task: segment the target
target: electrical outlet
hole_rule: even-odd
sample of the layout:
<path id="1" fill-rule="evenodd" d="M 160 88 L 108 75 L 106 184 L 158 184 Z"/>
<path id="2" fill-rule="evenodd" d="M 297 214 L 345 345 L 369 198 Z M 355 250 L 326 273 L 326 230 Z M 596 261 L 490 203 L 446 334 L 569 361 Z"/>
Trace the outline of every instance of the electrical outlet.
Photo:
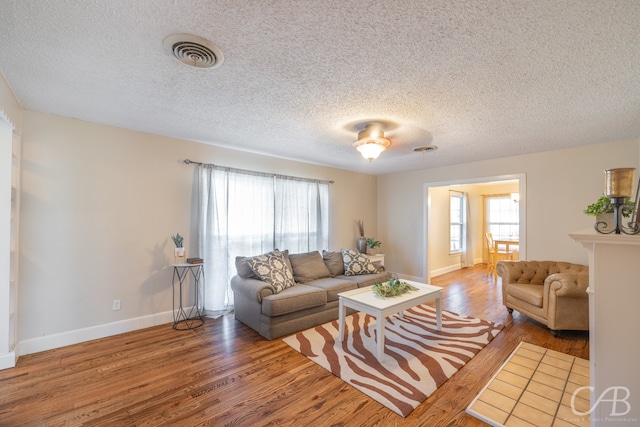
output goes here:
<path id="1" fill-rule="evenodd" d="M 117 299 L 118 300 L 113 300 L 112 309 L 113 311 L 120 310 L 121 306 L 121 300 Z"/>

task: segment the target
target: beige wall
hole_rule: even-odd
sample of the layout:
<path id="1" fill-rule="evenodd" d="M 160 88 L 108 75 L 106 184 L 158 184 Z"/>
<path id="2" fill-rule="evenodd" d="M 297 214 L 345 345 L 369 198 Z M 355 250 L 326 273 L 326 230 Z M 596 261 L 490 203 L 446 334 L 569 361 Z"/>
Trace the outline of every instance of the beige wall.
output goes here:
<path id="1" fill-rule="evenodd" d="M 357 236 L 355 220 L 363 219 L 369 233 L 376 233 L 376 177 L 220 148 L 209 145 L 146 134 L 57 116 L 25 111 L 23 125 L 21 272 L 19 319 L 21 341 L 58 333 L 171 311 L 171 264 L 173 251 L 170 235 L 179 232 L 186 236 L 187 253 L 194 253 L 195 231 L 191 208 L 195 166 L 182 164 L 184 158 L 234 167 L 335 181 L 330 188 L 330 249 L 355 246 Z M 111 311 L 113 299 L 122 299 L 121 311 Z"/>
<path id="2" fill-rule="evenodd" d="M 427 265 L 425 221 L 426 202 L 424 189 L 426 184 L 433 183 L 472 180 L 481 180 L 488 177 L 524 174 L 526 182 L 526 194 L 520 196 L 525 199 L 526 208 L 522 214 L 526 217 L 526 249 L 527 259 L 551 259 L 588 264 L 587 255 L 583 248 L 568 237 L 568 233 L 593 226 L 593 219 L 584 215 L 582 210 L 602 194 L 604 187 L 604 169 L 618 167 L 640 167 L 640 141 L 635 139 L 534 154 L 510 157 L 378 177 L 378 221 L 382 240 L 387 242 L 385 263 L 389 269 L 413 277 L 426 277 Z"/>

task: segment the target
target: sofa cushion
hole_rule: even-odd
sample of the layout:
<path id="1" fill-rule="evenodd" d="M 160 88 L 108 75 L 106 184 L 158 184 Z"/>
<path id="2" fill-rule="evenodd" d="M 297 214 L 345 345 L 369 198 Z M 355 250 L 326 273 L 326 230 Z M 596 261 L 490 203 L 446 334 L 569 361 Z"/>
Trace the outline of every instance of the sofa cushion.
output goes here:
<path id="1" fill-rule="evenodd" d="M 261 280 L 261 278 L 252 270 L 247 261 L 253 257 L 237 256 L 235 260 L 235 264 L 238 276 L 245 278 L 249 278 Z M 280 251 L 285 257 L 287 263 L 291 269 L 291 266 L 288 257 L 288 250 L 283 250 L 285 251 Z M 274 253 L 274 250 L 266 253 L 258 256 L 268 255 Z M 279 249 L 275 249 L 276 251 Z"/>
<path id="2" fill-rule="evenodd" d="M 303 284 L 300 284 L 295 286 L 285 289 L 277 294 L 267 296 L 263 298 L 261 307 L 262 313 L 267 316 L 277 316 L 302 310 L 327 304 L 327 292 L 322 289 Z"/>
<path id="3" fill-rule="evenodd" d="M 330 277 L 331 273 L 325 264 L 322 257 L 318 251 L 311 252 L 298 254 L 290 254 L 289 258 L 291 265 L 294 279 L 298 283 L 304 283 L 323 278 Z"/>
<path id="4" fill-rule="evenodd" d="M 247 259 L 247 262 L 255 274 L 262 280 L 270 284 L 274 287 L 276 294 L 287 288 L 294 286 L 295 283 L 291 269 L 285 259 L 285 256 L 277 249 L 271 253 L 260 255 Z"/>
<path id="5" fill-rule="evenodd" d="M 348 276 L 377 273 L 377 270 L 366 255 L 359 253 L 352 249 L 341 249 L 341 252 L 343 260 L 345 275 Z"/>
<path id="6" fill-rule="evenodd" d="M 333 278 L 329 277 L 315 280 L 306 284 L 309 286 L 311 286 L 325 290 L 327 294 L 327 302 L 335 301 L 338 300 L 338 293 L 347 291 L 359 288 L 358 287 L 357 283 L 344 276 L 343 275 L 344 279 Z"/>
<path id="7" fill-rule="evenodd" d="M 344 274 L 344 264 L 341 252 L 337 251 L 329 251 L 323 250 L 322 256 L 325 264 L 330 272 L 331 276 L 335 276 Z"/>
<path id="8" fill-rule="evenodd" d="M 532 284 L 507 284 L 507 291 L 509 295 L 536 307 L 543 307 L 543 294 L 544 286 L 540 285 Z"/>

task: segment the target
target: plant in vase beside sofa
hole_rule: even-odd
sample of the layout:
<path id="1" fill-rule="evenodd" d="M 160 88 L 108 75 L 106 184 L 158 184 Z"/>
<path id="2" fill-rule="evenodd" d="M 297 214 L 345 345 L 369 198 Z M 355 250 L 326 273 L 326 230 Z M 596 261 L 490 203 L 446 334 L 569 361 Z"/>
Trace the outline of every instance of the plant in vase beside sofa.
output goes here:
<path id="1" fill-rule="evenodd" d="M 368 238 L 366 241 L 367 246 L 369 249 L 368 248 L 368 253 L 373 255 L 377 254 L 378 250 L 382 243 L 374 238 Z"/>

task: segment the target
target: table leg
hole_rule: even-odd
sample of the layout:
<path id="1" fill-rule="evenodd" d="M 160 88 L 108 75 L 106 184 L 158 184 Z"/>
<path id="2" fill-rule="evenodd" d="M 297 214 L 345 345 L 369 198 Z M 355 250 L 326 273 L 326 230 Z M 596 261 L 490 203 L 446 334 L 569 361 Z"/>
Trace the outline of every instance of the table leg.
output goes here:
<path id="1" fill-rule="evenodd" d="M 377 348 L 377 358 L 379 362 L 382 362 L 384 357 L 384 341 L 385 343 L 384 335 L 384 331 L 385 319 L 383 315 L 379 315 L 377 319 L 377 333 L 378 337 Z"/>
<path id="2" fill-rule="evenodd" d="M 338 334 L 337 341 L 340 342 L 343 340 L 343 335 L 345 331 L 345 326 L 346 308 L 343 303 L 343 302 L 342 298 L 339 298 L 339 329 Z"/>
<path id="3" fill-rule="evenodd" d="M 436 308 L 437 328 L 438 331 L 441 331 L 442 327 L 442 305 L 441 296 L 440 296 L 436 298 L 435 302 Z"/>

